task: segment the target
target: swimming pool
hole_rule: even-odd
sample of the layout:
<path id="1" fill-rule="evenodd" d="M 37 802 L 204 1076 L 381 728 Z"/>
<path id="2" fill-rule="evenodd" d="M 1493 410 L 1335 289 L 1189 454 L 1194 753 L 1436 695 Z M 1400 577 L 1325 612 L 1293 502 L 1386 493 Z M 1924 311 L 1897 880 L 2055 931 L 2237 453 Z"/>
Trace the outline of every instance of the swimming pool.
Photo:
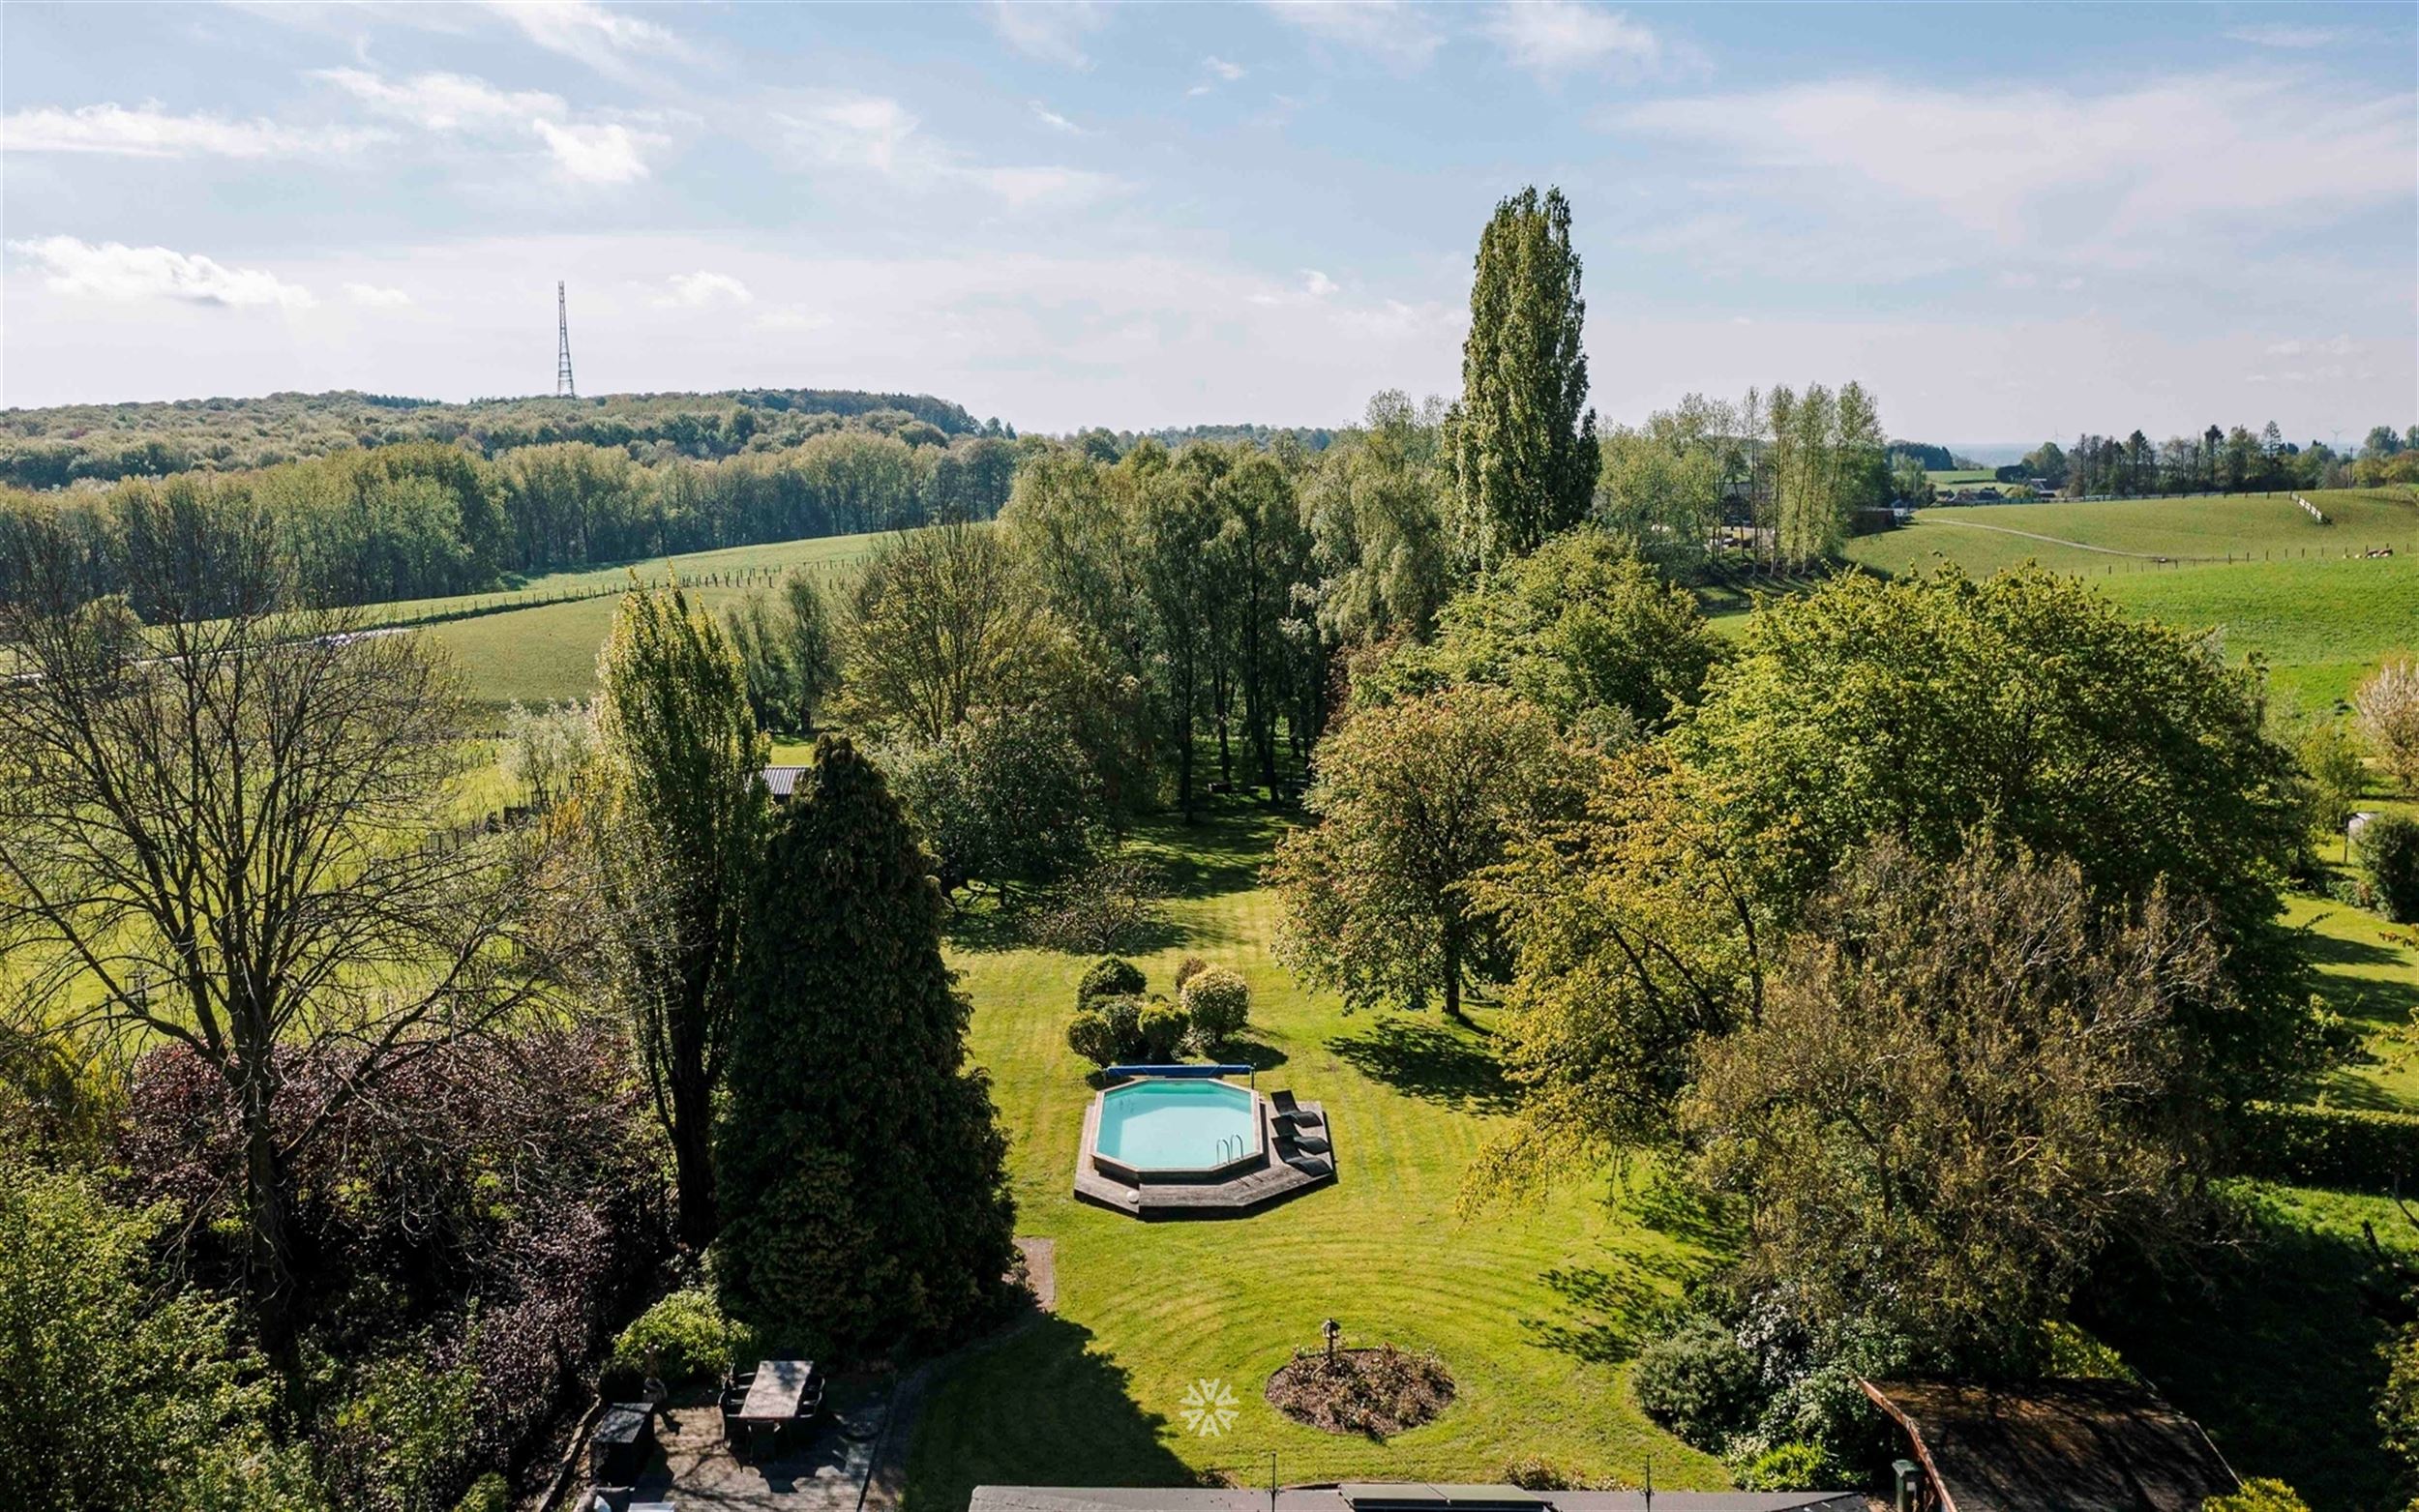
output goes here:
<path id="1" fill-rule="evenodd" d="M 1094 1149 L 1095 1157 L 1138 1172 L 1208 1171 L 1258 1155 L 1260 1131 L 1256 1094 L 1246 1088 L 1216 1081 L 1145 1079 L 1110 1089 L 1102 1095 Z"/>

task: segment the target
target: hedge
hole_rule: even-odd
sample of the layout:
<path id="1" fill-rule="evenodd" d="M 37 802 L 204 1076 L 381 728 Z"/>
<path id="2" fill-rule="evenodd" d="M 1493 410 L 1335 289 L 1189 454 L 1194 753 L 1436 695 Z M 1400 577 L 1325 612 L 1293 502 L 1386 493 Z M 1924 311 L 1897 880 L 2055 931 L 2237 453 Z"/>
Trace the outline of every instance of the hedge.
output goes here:
<path id="1" fill-rule="evenodd" d="M 2410 1178 L 2419 1171 L 2419 1115 L 2376 1111 L 2260 1103 L 2249 1106 L 2240 1149 L 2244 1173 L 2287 1183 L 2364 1192 L 2387 1192 L 2415 1185 Z"/>

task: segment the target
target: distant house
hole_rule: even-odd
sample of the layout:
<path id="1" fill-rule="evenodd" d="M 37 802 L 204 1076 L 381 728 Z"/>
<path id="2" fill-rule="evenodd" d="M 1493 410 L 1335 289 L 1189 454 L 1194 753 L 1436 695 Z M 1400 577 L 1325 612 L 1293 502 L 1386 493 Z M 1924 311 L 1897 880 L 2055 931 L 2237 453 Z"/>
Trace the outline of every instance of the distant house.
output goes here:
<path id="1" fill-rule="evenodd" d="M 2205 1498 L 2238 1490 L 2239 1481 L 2199 1427 L 2147 1388 L 2121 1381 L 2063 1379 L 2002 1388 L 1945 1381 L 1867 1381 L 1863 1389 L 1896 1424 L 1922 1477 L 1924 1512 L 2076 1512 L 2079 1509 L 2124 1509 L 2128 1512 L 2197 1512 Z"/>
<path id="2" fill-rule="evenodd" d="M 976 1487 L 968 1512 L 1867 1512 L 1863 1496 L 1837 1492 L 1766 1493 L 1693 1493 L 1577 1491 L 1530 1492 L 1513 1486 L 1433 1485 L 1421 1483 L 1342 1483 L 1268 1489 Z"/>
<path id="3" fill-rule="evenodd" d="M 800 777 L 812 769 L 803 765 L 769 765 L 762 768 L 762 778 L 773 803 L 786 803 L 791 797 Z"/>

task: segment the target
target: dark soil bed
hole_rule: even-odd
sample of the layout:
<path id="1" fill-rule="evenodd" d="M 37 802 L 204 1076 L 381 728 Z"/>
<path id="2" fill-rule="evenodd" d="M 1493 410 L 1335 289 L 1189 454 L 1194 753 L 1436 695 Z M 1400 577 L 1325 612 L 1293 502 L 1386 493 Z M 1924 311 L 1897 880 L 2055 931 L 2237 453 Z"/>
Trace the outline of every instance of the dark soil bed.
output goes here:
<path id="1" fill-rule="evenodd" d="M 1269 1377 L 1266 1398 L 1288 1417 L 1327 1432 L 1383 1438 L 1431 1420 L 1454 1400 L 1454 1380 L 1434 1352 L 1413 1353 L 1383 1344 L 1375 1348 L 1337 1350 L 1334 1354 L 1302 1353 Z"/>

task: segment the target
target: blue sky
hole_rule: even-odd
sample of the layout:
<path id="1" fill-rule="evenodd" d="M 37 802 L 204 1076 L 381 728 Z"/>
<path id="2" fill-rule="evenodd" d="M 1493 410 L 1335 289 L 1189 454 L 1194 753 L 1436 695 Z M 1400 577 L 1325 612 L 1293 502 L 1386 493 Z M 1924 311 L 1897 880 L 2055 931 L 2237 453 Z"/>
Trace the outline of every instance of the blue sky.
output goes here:
<path id="1" fill-rule="evenodd" d="M 932 391 L 1025 428 L 1349 420 L 1378 388 L 1454 392 L 1477 232 L 1496 198 L 1530 181 L 1566 188 L 1585 266 L 1594 400 L 1609 422 L 1632 421 L 1688 392 L 1862 378 L 1896 435 L 1954 442 L 2027 440 L 2139 425 L 2156 435 L 2276 418 L 2295 439 L 2419 420 L 2419 12 L 2397 7 L 1609 6 L 1535 5 L 213 6 L 0 7 L 0 402 L 15 405 L 340 388 L 459 399 L 552 389 L 554 280 L 569 282 L 575 357 L 584 392 L 811 385 Z"/>

